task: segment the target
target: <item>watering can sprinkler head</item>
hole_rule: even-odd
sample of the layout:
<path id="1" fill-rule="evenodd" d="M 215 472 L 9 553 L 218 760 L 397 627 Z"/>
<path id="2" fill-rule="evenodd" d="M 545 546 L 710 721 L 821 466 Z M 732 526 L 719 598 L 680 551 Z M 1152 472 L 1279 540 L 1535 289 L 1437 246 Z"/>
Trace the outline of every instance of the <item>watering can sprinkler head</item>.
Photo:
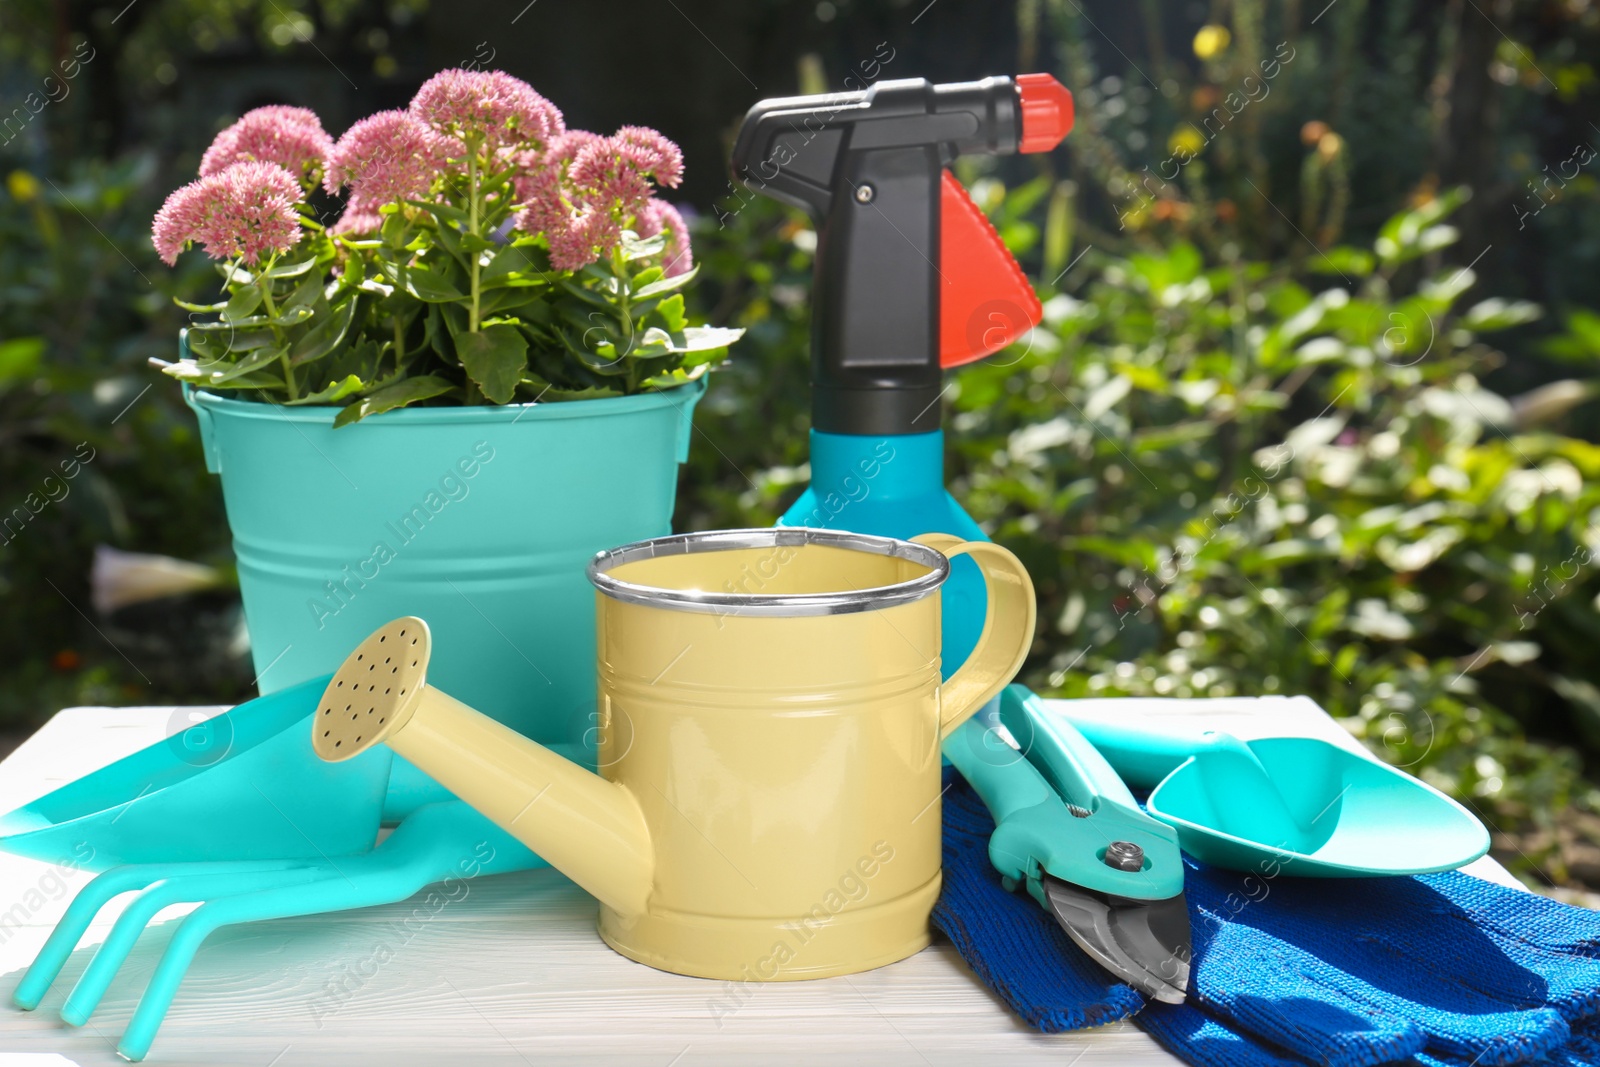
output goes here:
<path id="1" fill-rule="evenodd" d="M 644 911 L 654 869 L 649 834 L 637 804 L 625 790 L 426 684 L 432 637 L 424 620 L 412 616 L 396 619 L 373 632 L 344 661 L 324 691 L 313 721 L 313 748 L 322 759 L 339 763 L 385 742 L 617 912 L 630 916 Z"/>
<path id="2" fill-rule="evenodd" d="M 426 623 L 416 616 L 394 620 L 367 637 L 348 657 L 328 683 L 318 710 L 312 745 L 318 757 L 328 762 L 343 762 L 381 742 L 407 723 L 425 694 L 427 669 L 432 650 L 431 633 Z"/>
<path id="3" fill-rule="evenodd" d="M 743 121 L 732 156 L 733 176 L 754 190 L 809 212 L 819 235 L 813 298 L 813 426 L 820 432 L 859 435 L 898 435 L 936 431 L 940 422 L 941 370 L 983 358 L 1011 343 L 1042 319 L 1041 302 L 987 219 L 947 168 L 957 156 L 1042 152 L 1054 148 L 1073 126 L 1072 94 L 1047 74 L 939 84 L 917 79 L 883 81 L 862 92 L 768 99 L 755 105 Z"/>

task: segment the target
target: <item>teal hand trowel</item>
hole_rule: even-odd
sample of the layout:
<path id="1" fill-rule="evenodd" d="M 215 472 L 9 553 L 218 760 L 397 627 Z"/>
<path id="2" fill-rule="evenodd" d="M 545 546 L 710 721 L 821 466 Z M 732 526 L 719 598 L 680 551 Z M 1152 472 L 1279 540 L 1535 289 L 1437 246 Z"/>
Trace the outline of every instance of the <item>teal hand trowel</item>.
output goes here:
<path id="1" fill-rule="evenodd" d="M 99 871 L 125 864 L 226 860 L 323 859 L 367 851 L 377 838 L 391 757 L 377 752 L 352 773 L 336 773 L 315 757 L 301 727 L 311 718 L 329 675 L 242 704 L 82 777 L 0 817 L 0 850 L 63 866 Z"/>
<path id="2" fill-rule="evenodd" d="M 1177 832 L 1143 813 L 1111 765 L 1068 723 L 1044 712 L 1042 702 L 1023 686 L 1012 685 L 1002 695 L 998 712 L 984 712 L 967 723 L 945 744 L 944 752 L 982 799 L 997 823 L 989 844 L 989 857 L 1009 890 L 1022 886 L 1055 918 L 1076 944 L 1104 967 L 1144 993 L 1171 1004 L 1184 1001 L 1189 972 L 1190 934 Z"/>
<path id="3" fill-rule="evenodd" d="M 1072 701 L 1041 701 L 1037 710 L 1045 721 L 1076 730 L 1094 746 L 1131 787 L 1153 790 L 1145 803 L 1148 813 L 1175 828 L 1184 851 L 1213 866 L 1260 873 L 1316 877 L 1355 877 L 1422 874 L 1458 868 L 1484 855 L 1491 841 L 1482 823 L 1457 802 L 1400 770 L 1326 740 L 1303 737 L 1278 737 L 1244 741 L 1222 731 L 1113 723 L 1072 714 Z"/>

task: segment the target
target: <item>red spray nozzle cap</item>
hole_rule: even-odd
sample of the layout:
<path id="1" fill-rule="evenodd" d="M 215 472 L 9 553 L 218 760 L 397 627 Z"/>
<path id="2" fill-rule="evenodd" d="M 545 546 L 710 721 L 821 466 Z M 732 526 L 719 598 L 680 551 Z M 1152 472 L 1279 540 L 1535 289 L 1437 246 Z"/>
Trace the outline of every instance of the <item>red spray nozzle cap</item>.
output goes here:
<path id="1" fill-rule="evenodd" d="M 1022 128 L 1019 151 L 1023 153 L 1037 153 L 1051 150 L 1071 131 L 1074 119 L 1074 105 L 1071 93 L 1049 74 L 1026 74 L 1015 77 L 1021 102 Z"/>

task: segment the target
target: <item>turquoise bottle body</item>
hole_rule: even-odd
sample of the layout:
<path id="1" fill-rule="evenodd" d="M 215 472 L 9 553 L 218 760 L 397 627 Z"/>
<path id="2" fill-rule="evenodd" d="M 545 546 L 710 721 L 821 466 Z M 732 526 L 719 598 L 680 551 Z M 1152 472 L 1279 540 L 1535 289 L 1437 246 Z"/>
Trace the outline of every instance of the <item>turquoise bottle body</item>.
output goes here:
<path id="1" fill-rule="evenodd" d="M 844 530 L 907 539 L 923 533 L 946 533 L 968 540 L 989 540 L 986 534 L 944 487 L 944 432 L 875 436 L 811 431 L 811 484 L 779 521 L 778 525 Z M 967 658 L 981 633 L 987 602 L 980 574 L 969 558 L 955 559 L 951 575 L 942 590 L 942 672 L 947 679 Z"/>

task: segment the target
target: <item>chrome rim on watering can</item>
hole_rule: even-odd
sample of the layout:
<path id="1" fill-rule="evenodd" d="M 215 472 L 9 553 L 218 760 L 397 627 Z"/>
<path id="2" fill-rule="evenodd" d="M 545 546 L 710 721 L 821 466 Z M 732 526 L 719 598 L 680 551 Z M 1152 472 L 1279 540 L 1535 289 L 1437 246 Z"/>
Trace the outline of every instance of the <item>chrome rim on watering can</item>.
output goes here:
<path id="1" fill-rule="evenodd" d="M 841 614 L 895 606 L 920 600 L 939 590 L 950 574 L 950 562 L 942 553 L 923 544 L 878 536 L 808 528 L 779 528 L 721 531 L 664 536 L 599 553 L 587 567 L 589 580 L 599 591 L 618 601 L 707 614 L 788 617 Z M 906 559 L 928 570 L 891 586 L 829 593 L 752 593 L 736 587 L 722 590 L 668 589 L 637 584 L 617 578 L 611 571 L 641 561 L 679 555 L 746 549 L 796 549 L 805 545 L 816 545 Z M 752 577 L 764 581 L 758 571 Z M 774 567 L 783 565 L 774 558 Z"/>

